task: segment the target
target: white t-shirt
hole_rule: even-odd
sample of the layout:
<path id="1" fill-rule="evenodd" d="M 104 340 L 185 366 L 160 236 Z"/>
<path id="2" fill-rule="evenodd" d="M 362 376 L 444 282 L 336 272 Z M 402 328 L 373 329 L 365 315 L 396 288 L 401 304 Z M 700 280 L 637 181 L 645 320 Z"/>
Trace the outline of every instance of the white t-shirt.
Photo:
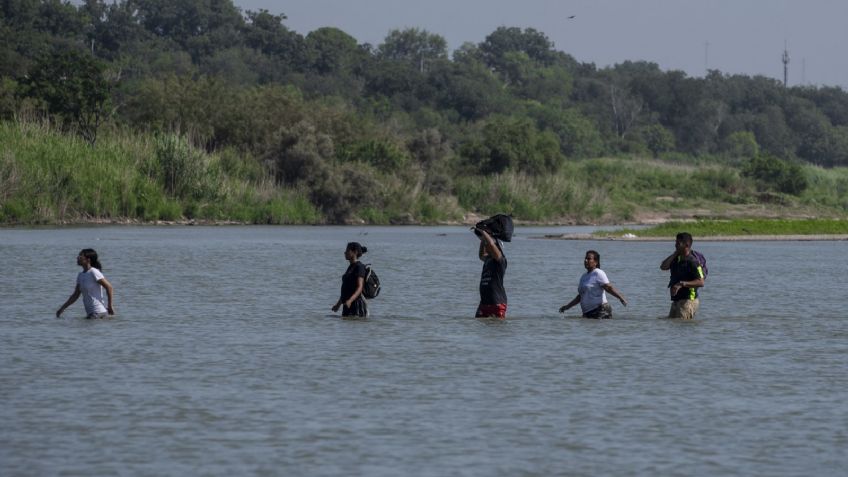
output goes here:
<path id="1" fill-rule="evenodd" d="M 610 283 L 604 271 L 598 268 L 586 273 L 581 276 L 578 289 L 581 298 L 580 303 L 582 312 L 585 313 L 590 311 L 607 302 L 606 294 L 604 290 L 603 285 Z"/>
<path id="2" fill-rule="evenodd" d="M 84 307 L 87 315 L 94 313 L 107 313 L 106 303 L 104 301 L 104 295 L 102 286 L 97 282 L 105 276 L 97 269 L 92 267 L 87 271 L 78 273 L 77 281 L 83 300 Z"/>

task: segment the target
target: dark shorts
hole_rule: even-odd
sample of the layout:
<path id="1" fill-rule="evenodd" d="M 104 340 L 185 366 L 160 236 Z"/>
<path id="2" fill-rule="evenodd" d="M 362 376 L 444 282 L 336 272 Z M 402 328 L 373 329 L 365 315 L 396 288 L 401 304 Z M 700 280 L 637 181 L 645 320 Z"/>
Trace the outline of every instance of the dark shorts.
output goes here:
<path id="1" fill-rule="evenodd" d="M 583 314 L 583 317 L 587 318 L 598 319 L 612 319 L 612 311 L 610 303 L 605 303 L 592 310 Z"/>
<path id="2" fill-rule="evenodd" d="M 352 316 L 359 317 L 367 317 L 368 315 L 367 303 L 366 303 L 365 299 L 360 296 L 353 302 L 350 308 L 343 305 L 342 312 L 342 316 L 348 317 Z"/>
<path id="3" fill-rule="evenodd" d="M 488 305 L 480 304 L 477 309 L 475 316 L 477 318 L 487 318 L 494 317 L 504 319 L 506 315 L 507 308 L 507 304 L 496 304 Z"/>

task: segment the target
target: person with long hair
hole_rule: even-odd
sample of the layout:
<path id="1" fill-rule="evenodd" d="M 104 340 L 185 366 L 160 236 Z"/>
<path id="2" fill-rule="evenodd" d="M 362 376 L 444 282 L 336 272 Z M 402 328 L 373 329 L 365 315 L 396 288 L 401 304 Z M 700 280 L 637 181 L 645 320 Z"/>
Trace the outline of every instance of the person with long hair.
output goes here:
<path id="1" fill-rule="evenodd" d="M 350 263 L 342 278 L 341 292 L 338 300 L 332 308 L 332 312 L 336 312 L 342 306 L 342 317 L 368 317 L 368 312 L 367 304 L 364 298 L 363 293 L 367 271 L 365 265 L 358 260 L 367 252 L 367 247 L 363 246 L 357 242 L 349 242 L 345 248 L 344 257 Z"/>
<path id="2" fill-rule="evenodd" d="M 594 250 L 590 250 L 585 253 L 584 264 L 586 271 L 579 280 L 578 293 L 573 300 L 559 309 L 561 314 L 579 303 L 581 306 L 582 316 L 586 318 L 605 319 L 612 319 L 612 309 L 606 297 L 607 292 L 619 299 L 623 306 L 627 306 L 627 302 L 623 295 L 616 289 L 612 285 L 605 272 L 600 269 L 600 254 Z"/>
<path id="3" fill-rule="evenodd" d="M 97 252 L 91 248 L 81 250 L 77 258 L 77 265 L 82 266 L 82 271 L 78 274 L 75 289 L 64 304 L 55 312 L 58 319 L 64 310 L 74 303 L 82 295 L 83 301 L 87 319 L 104 318 L 108 315 L 114 315 L 113 298 L 113 288 L 102 272 L 102 266 L 99 261 Z M 108 301 L 104 301 L 103 290 L 105 288 Z"/>

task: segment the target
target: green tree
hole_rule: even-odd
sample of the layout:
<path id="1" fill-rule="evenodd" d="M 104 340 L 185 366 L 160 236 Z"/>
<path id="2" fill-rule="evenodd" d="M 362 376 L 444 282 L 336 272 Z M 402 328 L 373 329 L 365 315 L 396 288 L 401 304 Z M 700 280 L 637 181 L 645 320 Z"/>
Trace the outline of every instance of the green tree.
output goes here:
<path id="1" fill-rule="evenodd" d="M 759 146 L 753 133 L 749 131 L 737 131 L 724 138 L 721 148 L 723 152 L 731 157 L 738 158 L 749 158 L 756 157 L 759 153 Z"/>
<path id="2" fill-rule="evenodd" d="M 248 86 L 253 85 L 258 83 L 260 79 L 258 66 L 263 64 L 263 56 L 255 50 L 241 46 L 225 49 L 215 51 L 205 62 L 204 69 L 209 75 L 223 80 L 230 84 Z"/>
<path id="3" fill-rule="evenodd" d="M 349 162 L 357 161 L 369 164 L 379 170 L 387 172 L 394 172 L 398 171 L 406 165 L 409 161 L 407 153 L 395 144 L 389 141 L 377 139 L 368 139 L 345 147 L 339 154 L 342 160 Z"/>
<path id="4" fill-rule="evenodd" d="M 848 93 L 842 87 L 831 87 L 826 86 L 816 88 L 812 87 L 798 88 L 793 88 L 793 94 L 811 101 L 827 116 L 832 124 L 838 126 L 843 126 L 848 125 Z"/>
<path id="5" fill-rule="evenodd" d="M 93 146 L 96 142 L 98 129 L 108 112 L 107 107 L 113 82 L 107 79 L 104 65 L 87 53 L 80 53 L 74 50 L 66 50 L 42 57 L 34 68 L 29 77 L 24 80 L 24 90 L 26 95 L 42 102 L 48 112 L 67 128 L 72 128 Z"/>
<path id="6" fill-rule="evenodd" d="M 563 66 L 553 65 L 555 66 L 533 68 L 521 81 L 521 85 L 516 92 L 521 97 L 540 101 L 556 103 L 564 105 L 568 103 L 568 100 L 572 90 L 572 76 Z"/>
<path id="7" fill-rule="evenodd" d="M 483 129 L 484 146 L 489 152 L 487 162 L 481 165 L 484 172 L 489 173 L 498 173 L 511 169 L 532 174 L 539 174 L 556 171 L 561 167 L 563 160 L 560 150 L 559 143 L 555 135 L 549 131 L 539 132 L 531 120 L 526 117 L 495 117 Z"/>
<path id="8" fill-rule="evenodd" d="M 546 35 L 532 28 L 521 29 L 516 27 L 499 27 L 482 42 L 479 47 L 486 64 L 498 72 L 504 74 L 508 71 L 508 53 L 515 52 L 523 53 L 531 60 L 543 66 L 549 66 L 557 62 L 557 55 L 553 48 L 553 44 Z"/>
<path id="9" fill-rule="evenodd" d="M 310 32 L 305 39 L 309 67 L 318 74 L 325 75 L 345 75 L 350 74 L 351 70 L 363 60 L 363 53 L 355 39 L 340 29 L 328 27 L 323 27 Z"/>
<path id="10" fill-rule="evenodd" d="M 15 77 L 26 75 L 36 60 L 43 54 L 47 54 L 55 48 L 78 48 L 85 25 L 84 19 L 71 3 L 57 0 L 7 0 L 0 3 L 0 75 Z"/>
<path id="11" fill-rule="evenodd" d="M 772 155 L 783 157 L 790 157 L 794 155 L 797 145 L 797 138 L 787 123 L 783 109 L 777 105 L 771 105 L 765 107 L 762 111 L 754 115 L 750 123 L 746 128 L 755 134 L 757 142 L 764 151 Z"/>
<path id="12" fill-rule="evenodd" d="M 830 155 L 834 152 L 830 146 L 831 132 L 832 126 L 829 120 L 811 101 L 795 97 L 786 99 L 783 109 L 787 125 L 798 140 L 797 155 L 810 162 L 819 164 L 832 163 Z"/>
<path id="13" fill-rule="evenodd" d="M 248 10 L 245 15 L 245 24 L 242 30 L 242 34 L 246 46 L 255 49 L 272 58 L 281 71 L 293 71 L 305 67 L 307 59 L 305 39 L 299 34 L 288 29 L 282 22 L 287 18 L 283 14 L 275 15 L 261 8 L 258 12 Z"/>
<path id="14" fill-rule="evenodd" d="M 126 56 L 152 39 L 152 35 L 137 21 L 135 3 L 131 1 L 106 2 L 105 0 L 86 0 L 79 10 L 86 20 L 85 30 L 86 36 L 85 46 L 93 51 L 99 58 L 114 61 Z"/>
<path id="15" fill-rule="evenodd" d="M 634 93 L 627 88 L 623 88 L 611 82 L 608 86 L 610 111 L 610 116 L 612 120 L 613 130 L 617 139 L 623 140 L 628 133 L 638 124 L 643 114 L 645 107 L 645 103 L 639 95 Z"/>
<path id="16" fill-rule="evenodd" d="M 459 63 L 453 62 L 443 62 L 438 64 L 429 71 L 426 80 L 426 90 L 429 94 L 425 99 L 432 101 L 435 107 L 444 110 L 455 111 L 461 119 L 470 120 L 478 120 L 495 113 L 509 111 L 509 98 L 505 92 L 502 83 L 483 64 L 476 62 Z M 424 89 L 419 85 L 419 90 Z"/>
<path id="17" fill-rule="evenodd" d="M 584 158 L 597 157 L 603 153 L 604 147 L 601 135 L 595 123 L 587 118 L 576 109 L 562 109 L 549 105 L 533 105 L 528 109 L 528 114 L 535 119 L 539 129 L 552 131 L 558 138 L 561 150 L 564 155 L 571 158 Z"/>
<path id="18" fill-rule="evenodd" d="M 445 195 L 451 192 L 453 184 L 453 176 L 450 171 L 449 162 L 453 155 L 453 151 L 449 142 L 438 129 L 430 128 L 418 132 L 407 144 L 407 149 L 419 166 L 423 168 L 426 174 L 424 182 L 424 189 L 432 194 L 441 194 Z"/>
<path id="19" fill-rule="evenodd" d="M 145 29 L 154 35 L 170 39 L 178 44 L 189 53 L 195 62 L 199 62 L 208 57 L 216 50 L 226 49 L 238 45 L 241 39 L 239 34 L 244 28 L 244 20 L 238 8 L 229 0 L 133 0 L 136 18 Z"/>
<path id="20" fill-rule="evenodd" d="M 827 156 L 830 158 L 830 163 L 825 165 L 844 167 L 848 166 L 848 125 L 840 125 L 829 128 L 829 133 L 830 139 L 829 143 L 831 150 Z"/>
<path id="21" fill-rule="evenodd" d="M 430 33 L 426 30 L 422 30 L 415 28 L 409 28 L 402 30 L 392 30 L 378 47 L 378 56 L 383 60 L 404 62 L 411 65 L 421 73 L 425 72 L 429 64 L 435 61 L 447 60 L 447 42 L 442 36 Z"/>
<path id="22" fill-rule="evenodd" d="M 10 78 L 0 77 L 0 120 L 4 120 L 11 119 L 18 108 L 18 101 L 16 97 L 18 93 L 18 83 Z"/>
<path id="23" fill-rule="evenodd" d="M 425 83 L 426 77 L 420 74 L 416 68 L 408 63 L 389 61 L 376 61 L 363 73 L 365 84 L 365 90 L 369 95 L 382 96 L 395 100 L 395 107 L 405 107 L 410 110 L 420 108 L 420 102 L 415 95 Z"/>
<path id="24" fill-rule="evenodd" d="M 44 0 L 36 2 L 21 0 L 13 0 L 4 3 L 8 4 L 8 9 L 14 11 L 11 16 L 17 16 L 17 9 L 21 8 L 25 13 L 26 22 L 32 21 L 31 26 L 36 30 L 58 36 L 74 36 L 82 33 L 84 26 L 84 19 L 72 3 L 59 0 Z M 37 15 L 33 18 L 26 14 L 33 11 L 32 6 L 34 2 L 37 6 Z"/>
<path id="25" fill-rule="evenodd" d="M 572 79 L 570 73 L 561 65 L 545 66 L 530 58 L 526 52 L 520 51 L 505 52 L 502 58 L 500 70 L 501 76 L 510 89 L 511 94 L 523 99 L 533 99 L 541 101 L 563 104 L 567 101 L 572 89 Z"/>
<path id="26" fill-rule="evenodd" d="M 675 137 L 670 131 L 661 125 L 654 124 L 643 128 L 640 131 L 641 138 L 646 147 L 657 157 L 662 153 L 671 151 L 675 149 Z"/>

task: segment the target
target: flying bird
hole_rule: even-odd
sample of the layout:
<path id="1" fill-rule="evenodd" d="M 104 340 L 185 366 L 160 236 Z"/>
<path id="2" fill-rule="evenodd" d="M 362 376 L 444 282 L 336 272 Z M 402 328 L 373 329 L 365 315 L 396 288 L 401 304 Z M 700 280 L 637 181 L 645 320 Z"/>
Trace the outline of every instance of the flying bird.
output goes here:
<path id="1" fill-rule="evenodd" d="M 576 15 L 572 15 L 567 17 L 569 19 L 573 19 L 577 16 Z"/>

